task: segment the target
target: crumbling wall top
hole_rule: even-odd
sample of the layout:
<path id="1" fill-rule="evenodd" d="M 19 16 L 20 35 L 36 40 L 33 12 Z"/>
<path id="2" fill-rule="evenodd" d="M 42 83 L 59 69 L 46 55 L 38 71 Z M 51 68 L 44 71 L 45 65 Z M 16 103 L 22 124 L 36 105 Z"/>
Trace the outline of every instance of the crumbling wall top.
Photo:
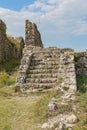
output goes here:
<path id="1" fill-rule="evenodd" d="M 0 18 L 0 36 L 2 34 L 6 34 L 6 25 Z"/>
<path id="2" fill-rule="evenodd" d="M 25 25 L 25 41 L 26 45 L 30 45 L 43 47 L 43 46 L 40 33 L 37 28 L 36 24 L 31 22 L 28 20 L 26 20 Z"/>

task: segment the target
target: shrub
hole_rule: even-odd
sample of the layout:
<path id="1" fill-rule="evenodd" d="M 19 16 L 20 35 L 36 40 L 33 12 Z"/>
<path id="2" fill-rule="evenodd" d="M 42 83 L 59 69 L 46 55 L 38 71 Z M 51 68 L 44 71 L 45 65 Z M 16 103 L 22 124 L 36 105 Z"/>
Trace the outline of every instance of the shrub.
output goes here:
<path id="1" fill-rule="evenodd" d="M 0 64 L 0 71 L 5 70 L 6 72 L 11 71 L 16 67 L 20 65 L 20 59 L 12 59 L 10 60 Z"/>
<path id="2" fill-rule="evenodd" d="M 77 62 L 80 58 L 82 54 L 83 53 L 78 53 L 80 52 L 74 54 L 74 60 Z"/>
<path id="3" fill-rule="evenodd" d="M 68 91 L 69 87 L 65 86 L 61 87 L 64 89 L 62 90 Z"/>
<path id="4" fill-rule="evenodd" d="M 13 85 L 15 84 L 16 74 L 17 73 L 15 73 L 10 76 L 7 72 L 3 71 L 0 73 L 0 87 L 8 86 Z"/>
<path id="5" fill-rule="evenodd" d="M 14 90 L 15 88 L 15 92 L 20 92 L 20 86 L 15 86 Z"/>
<path id="6" fill-rule="evenodd" d="M 87 76 L 77 76 L 77 88 L 79 92 L 83 93 L 87 92 Z"/>
<path id="7" fill-rule="evenodd" d="M 1 72 L 0 77 L 0 86 L 3 85 L 1 86 L 5 85 L 8 85 L 9 83 L 9 75 L 4 71 L 5 72 Z"/>

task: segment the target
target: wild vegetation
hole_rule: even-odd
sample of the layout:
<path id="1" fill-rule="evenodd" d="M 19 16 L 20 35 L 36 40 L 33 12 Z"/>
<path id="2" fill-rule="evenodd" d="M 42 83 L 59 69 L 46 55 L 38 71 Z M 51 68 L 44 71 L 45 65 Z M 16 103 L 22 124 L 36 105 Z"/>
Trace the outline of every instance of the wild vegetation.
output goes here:
<path id="1" fill-rule="evenodd" d="M 0 130 L 40 130 L 40 125 L 48 119 L 48 109 L 47 107 L 49 102 L 53 96 L 56 97 L 60 95 L 54 91 L 43 92 L 31 93 L 28 94 L 26 93 L 21 94 L 20 92 L 15 92 L 15 82 L 18 69 L 18 66 L 20 62 L 20 60 L 13 60 L 6 62 L 7 63 L 0 64 Z M 77 106 L 75 113 L 76 114 L 78 118 L 78 122 L 77 123 L 73 128 L 73 130 L 87 130 L 87 76 L 78 76 L 77 78 L 77 82 L 78 90 L 76 94 L 76 100 L 73 102 L 72 103 Z M 60 111 L 58 111 L 52 116 L 56 116 L 56 114 L 63 112 L 68 110 L 72 111 L 70 108 L 71 105 L 69 103 L 69 106 L 65 108 L 60 106 Z M 66 87 L 63 88 L 67 91 Z"/>
<path id="2" fill-rule="evenodd" d="M 87 76 L 77 76 L 77 84 L 78 90 L 76 94 L 76 99 L 75 103 L 77 107 L 77 113 L 76 113 L 78 117 L 78 121 L 79 120 L 75 127 L 74 126 L 74 130 L 87 130 Z"/>

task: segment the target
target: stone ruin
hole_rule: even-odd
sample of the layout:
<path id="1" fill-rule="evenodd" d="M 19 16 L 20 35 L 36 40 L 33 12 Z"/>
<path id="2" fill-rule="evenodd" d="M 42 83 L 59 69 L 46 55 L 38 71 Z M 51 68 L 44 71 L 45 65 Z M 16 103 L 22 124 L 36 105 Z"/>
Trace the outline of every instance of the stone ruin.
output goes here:
<path id="1" fill-rule="evenodd" d="M 26 19 L 25 36 L 25 43 L 22 37 L 15 38 L 6 34 L 6 25 L 1 19 L 0 22 L 0 63 L 4 62 L 13 58 L 20 58 L 22 57 L 21 63 L 17 79 L 16 85 L 20 87 L 21 91 L 32 91 L 48 89 L 55 88 L 59 86 L 61 87 L 65 87 L 69 88 L 70 91 L 76 91 L 77 87 L 76 86 L 76 75 L 86 75 L 87 77 L 87 50 L 83 52 L 75 52 L 71 49 L 67 48 L 65 49 L 61 49 L 56 47 L 52 47 L 44 48 L 43 45 L 41 38 L 40 32 L 39 32 L 37 27 L 36 24 L 33 23 L 27 20 Z M 23 58 L 22 55 L 22 51 L 23 53 Z M 25 44 L 25 48 L 24 45 L 24 43 Z"/>
<path id="2" fill-rule="evenodd" d="M 22 53 L 24 42 L 23 38 L 21 37 L 19 37 L 15 39 L 11 36 L 8 36 L 6 33 L 6 25 L 1 19 L 0 22 L 0 63 L 5 62 L 3 61 L 9 60 L 13 58 L 21 58 L 22 57 Z"/>
<path id="3" fill-rule="evenodd" d="M 41 36 L 37 28 L 36 24 L 29 22 L 31 21 L 26 20 L 26 24 L 25 27 L 26 25 L 25 30 L 25 42 L 27 46 L 30 45 L 43 47 L 42 40 L 41 41 Z"/>
<path id="4" fill-rule="evenodd" d="M 36 25 L 27 20 L 26 19 L 25 40 L 25 46 L 23 50 L 23 55 L 16 82 L 16 86 L 20 87 L 20 89 L 23 93 L 23 91 L 29 92 L 36 91 L 41 91 L 46 89 L 50 90 L 51 89 L 60 87 L 63 88 L 67 88 L 69 92 L 70 92 L 74 93 L 76 90 L 77 89 L 76 84 L 76 78 L 75 67 L 74 56 L 74 52 L 73 50 L 68 48 L 64 49 L 56 48 L 58 47 L 53 47 L 43 48 L 41 37 Z"/>

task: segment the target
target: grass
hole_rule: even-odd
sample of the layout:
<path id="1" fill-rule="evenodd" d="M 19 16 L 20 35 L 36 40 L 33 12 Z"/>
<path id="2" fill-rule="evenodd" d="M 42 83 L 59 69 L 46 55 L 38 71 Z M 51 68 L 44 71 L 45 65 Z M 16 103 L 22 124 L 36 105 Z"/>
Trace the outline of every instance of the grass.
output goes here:
<path id="1" fill-rule="evenodd" d="M 20 63 L 20 60 L 18 59 L 11 59 L 10 61 L 2 62 L 4 63 L 0 64 L 0 88 L 7 86 L 6 87 L 13 85 L 12 86 L 15 84 L 17 73 L 17 69 Z"/>
<path id="2" fill-rule="evenodd" d="M 7 72 L 3 71 L 0 73 L 0 88 L 7 86 L 5 87 L 13 85 L 12 86 L 14 85 L 16 80 L 17 72 L 16 72 L 11 75 L 10 76 Z"/>
<path id="3" fill-rule="evenodd" d="M 76 100 L 74 104 L 76 104 L 77 108 L 77 110 L 76 114 L 78 118 L 79 121 L 78 122 L 73 128 L 73 130 L 87 130 L 87 76 L 78 76 L 77 79 L 77 84 L 78 90 L 76 96 Z"/>
<path id="4" fill-rule="evenodd" d="M 47 107 L 49 102 L 54 95 L 55 93 L 54 91 L 46 92 L 40 93 L 42 92 L 34 93 L 30 93 L 29 95 L 25 94 L 21 94 L 20 92 L 15 93 L 15 82 L 17 74 L 17 71 L 12 71 L 15 70 L 15 67 L 18 67 L 19 63 L 19 60 L 12 60 L 5 63 L 0 64 L 0 69 L 1 67 L 0 74 L 0 130 L 35 130 L 39 130 L 38 125 L 39 124 L 47 120 L 48 116 L 48 111 Z"/>
<path id="5" fill-rule="evenodd" d="M 35 129 L 39 130 L 38 125 L 39 124 L 47 120 L 48 117 L 47 112 L 47 106 L 51 98 L 53 97 L 54 93 L 55 92 L 47 92 L 40 94 L 34 94 L 26 96 L 19 94 L 14 93 L 14 92 L 13 88 L 1 88 L 0 91 L 0 130 L 37 130 Z"/>
<path id="6" fill-rule="evenodd" d="M 83 76 L 79 75 L 81 76 L 77 76 L 77 88 L 80 93 L 84 93 L 87 92 L 87 76 Z"/>
<path id="7" fill-rule="evenodd" d="M 0 64 L 0 71 L 4 71 L 9 72 L 13 71 L 14 69 L 20 65 L 20 59 L 11 59 L 11 60 L 4 62 Z"/>
<path id="8" fill-rule="evenodd" d="M 76 114 L 78 118 L 79 121 L 78 122 L 73 129 L 74 130 L 87 130 L 87 93 L 83 93 L 85 94 L 78 92 L 77 91 L 77 95 L 75 96 L 77 96 L 75 104 L 77 105 L 77 110 Z"/>
<path id="9" fill-rule="evenodd" d="M 0 65 L 1 68 L 0 73 L 0 130 L 41 130 L 41 128 L 39 126 L 49 118 L 51 117 L 49 116 L 48 115 L 48 104 L 52 98 L 53 97 L 58 98 L 60 97 L 62 93 L 60 92 L 55 93 L 55 91 L 41 92 L 26 94 L 22 94 L 19 92 L 15 93 L 14 88 L 15 88 L 14 86 L 17 74 L 17 71 L 12 71 L 15 70 L 15 67 L 18 67 L 19 63 L 19 59 L 18 61 L 14 60 L 12 60 L 5 63 L 1 64 Z M 53 112 L 53 116 L 55 116 L 62 113 L 66 113 L 70 111 L 73 111 L 71 108 L 71 104 L 72 106 L 73 104 L 77 106 L 77 110 L 75 111 L 74 111 L 76 116 L 77 115 L 79 121 L 77 123 L 73 128 L 73 130 L 87 130 L 87 76 L 78 76 L 77 79 L 77 84 L 78 90 L 76 94 L 76 100 L 70 104 L 69 104 L 65 106 L 62 105 L 58 106 L 58 111 Z M 64 88 L 67 92 L 67 88 L 65 87 Z M 8 73 L 11 72 L 11 74 Z M 62 79 L 61 80 L 62 82 Z"/>

